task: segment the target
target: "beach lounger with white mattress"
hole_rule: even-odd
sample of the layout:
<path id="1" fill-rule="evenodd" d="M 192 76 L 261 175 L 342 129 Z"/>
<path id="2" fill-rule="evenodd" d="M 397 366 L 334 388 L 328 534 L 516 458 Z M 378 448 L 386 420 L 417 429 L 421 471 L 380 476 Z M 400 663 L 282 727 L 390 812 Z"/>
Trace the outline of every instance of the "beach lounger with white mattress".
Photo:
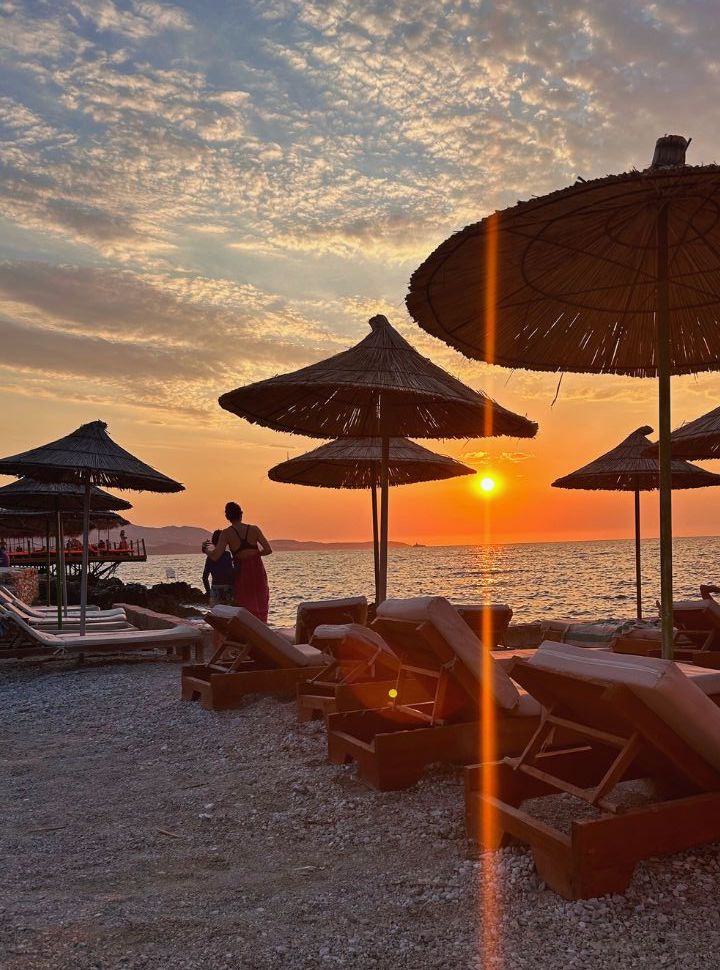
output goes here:
<path id="1" fill-rule="evenodd" d="M 639 860 L 720 839 L 720 672 L 658 659 L 589 651 L 548 641 L 529 660 L 516 662 L 511 676 L 544 706 L 542 721 L 520 756 L 466 770 L 466 802 L 468 833 L 488 848 L 500 847 L 514 837 L 530 845 L 540 878 L 567 899 L 585 898 L 624 891 Z M 571 750 L 547 751 L 548 743 L 557 729 L 572 731 L 581 741 Z M 555 823 L 554 812 L 566 815 L 573 804 L 585 810 L 568 821 Z M 526 801 L 561 795 L 541 811 L 544 801 L 522 808 Z"/>
<path id="2" fill-rule="evenodd" d="M 51 633 L 35 628 L 14 614 L 10 619 L 22 632 L 35 653 L 39 652 L 51 655 L 124 653 L 144 649 L 178 650 L 184 654 L 193 646 L 202 646 L 202 634 L 195 626 L 181 625 L 159 629 L 140 630 L 133 627 L 110 631 L 89 629 L 83 637 L 76 632 Z M 7 617 L 7 611 L 3 608 L 1 612 Z"/>
<path id="3" fill-rule="evenodd" d="M 223 635 L 221 641 L 208 663 L 183 666 L 182 672 L 182 699 L 187 700 L 199 700 L 204 708 L 212 710 L 232 709 L 240 706 L 247 695 L 260 693 L 281 694 L 295 694 L 298 683 L 319 673 L 328 664 L 328 658 L 319 650 L 308 644 L 294 644 L 243 608 L 217 606 L 205 616 L 206 621 Z"/>

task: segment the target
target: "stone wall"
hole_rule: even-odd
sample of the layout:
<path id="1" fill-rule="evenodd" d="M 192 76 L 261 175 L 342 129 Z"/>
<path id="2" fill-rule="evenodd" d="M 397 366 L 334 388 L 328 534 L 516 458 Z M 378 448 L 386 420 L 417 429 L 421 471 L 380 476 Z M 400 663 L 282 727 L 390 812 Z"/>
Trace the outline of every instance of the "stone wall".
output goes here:
<path id="1" fill-rule="evenodd" d="M 39 596 L 39 575 L 36 569 L 30 568 L 9 567 L 0 569 L 0 584 L 7 587 L 20 599 L 28 605 L 33 605 Z"/>

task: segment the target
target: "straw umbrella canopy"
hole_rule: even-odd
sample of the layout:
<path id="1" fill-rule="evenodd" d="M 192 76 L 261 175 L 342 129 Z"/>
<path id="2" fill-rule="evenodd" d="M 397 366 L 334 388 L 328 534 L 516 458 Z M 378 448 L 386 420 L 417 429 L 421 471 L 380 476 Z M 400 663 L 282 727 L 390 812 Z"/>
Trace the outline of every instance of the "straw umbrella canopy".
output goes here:
<path id="1" fill-rule="evenodd" d="M 661 583 L 664 657 L 672 657 L 672 556 L 670 434 L 670 375 L 720 369 L 720 240 L 720 166 L 686 166 L 687 140 L 674 134 L 659 139 L 650 168 L 589 181 L 579 180 L 572 187 L 521 203 L 462 230 L 443 243 L 413 274 L 407 299 L 408 310 L 420 326 L 471 357 L 503 365 L 534 370 L 657 376 L 659 394 Z"/>
<path id="2" fill-rule="evenodd" d="M 370 319 L 371 333 L 352 348 L 302 369 L 243 387 L 220 396 L 221 407 L 253 423 L 281 431 L 313 437 L 377 437 L 381 438 L 380 601 L 386 594 L 389 456 L 390 438 L 400 436 L 427 438 L 457 438 L 507 435 L 526 438 L 535 436 L 537 424 L 502 407 L 483 394 L 473 390 L 418 353 L 380 314 Z"/>
<path id="3" fill-rule="evenodd" d="M 373 540 L 376 598 L 380 592 L 379 536 L 377 512 L 377 487 L 380 480 L 382 457 L 382 443 L 380 438 L 347 438 L 327 443 L 311 451 L 279 464 L 269 470 L 268 477 L 273 481 L 299 485 L 343 489 L 371 489 Z M 435 453 L 405 438 L 395 437 L 390 439 L 388 461 L 388 485 L 392 486 L 447 479 L 476 473 L 474 469 L 447 456 Z"/>
<path id="4" fill-rule="evenodd" d="M 115 443 L 107 433 L 107 423 L 95 421 L 81 426 L 69 435 L 29 451 L 0 460 L 0 474 L 29 476 L 39 481 L 81 484 L 83 491 L 83 547 L 81 581 L 80 633 L 84 635 L 87 600 L 87 589 L 89 566 L 89 522 L 92 485 L 98 485 L 159 492 L 177 492 L 183 490 L 182 485 L 152 468 Z"/>
<path id="5" fill-rule="evenodd" d="M 65 580 L 63 526 L 66 514 L 70 513 L 81 519 L 83 514 L 84 492 L 83 486 L 69 482 L 40 482 L 27 477 L 0 488 L 0 507 L 45 513 L 46 525 L 46 534 L 49 540 L 51 517 L 54 521 L 56 541 L 56 595 L 58 611 L 58 626 L 62 629 L 62 585 Z M 132 509 L 132 504 L 92 485 L 90 489 L 89 503 L 91 511 L 115 511 Z M 48 541 L 48 595 L 49 599 L 50 564 L 49 545 Z"/>
<path id="6" fill-rule="evenodd" d="M 614 448 L 588 464 L 573 472 L 554 481 L 552 487 L 570 489 L 634 492 L 635 556 L 636 578 L 636 610 L 638 619 L 642 619 L 642 605 L 640 529 L 640 492 L 659 489 L 659 471 L 656 459 L 645 456 L 651 444 L 647 436 L 653 432 L 650 426 L 642 426 L 629 435 Z M 674 458 L 671 464 L 673 489 L 688 489 L 720 485 L 720 475 L 716 475 L 683 460 Z"/>
<path id="7" fill-rule="evenodd" d="M 674 431 L 671 436 L 672 450 L 673 457 L 678 457 L 707 460 L 720 458 L 720 406 L 684 425 Z"/>

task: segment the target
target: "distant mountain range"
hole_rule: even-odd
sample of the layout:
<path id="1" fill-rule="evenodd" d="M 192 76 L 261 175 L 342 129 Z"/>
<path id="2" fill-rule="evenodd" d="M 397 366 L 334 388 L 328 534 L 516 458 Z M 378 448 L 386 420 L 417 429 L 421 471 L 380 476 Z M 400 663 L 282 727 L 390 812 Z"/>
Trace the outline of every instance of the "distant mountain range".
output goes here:
<path id="1" fill-rule="evenodd" d="M 201 545 L 203 541 L 210 538 L 210 531 L 201 528 L 188 526 L 147 527 L 136 525 L 129 525 L 124 528 L 128 539 L 144 538 L 148 554 L 156 555 L 171 554 L 179 555 L 197 553 L 201 552 Z M 296 551 L 358 549 L 372 549 L 372 542 L 329 542 L 309 541 L 279 538 L 270 540 L 273 549 L 279 551 Z M 409 547 L 407 543 L 391 541 L 390 545 L 394 547 Z"/>

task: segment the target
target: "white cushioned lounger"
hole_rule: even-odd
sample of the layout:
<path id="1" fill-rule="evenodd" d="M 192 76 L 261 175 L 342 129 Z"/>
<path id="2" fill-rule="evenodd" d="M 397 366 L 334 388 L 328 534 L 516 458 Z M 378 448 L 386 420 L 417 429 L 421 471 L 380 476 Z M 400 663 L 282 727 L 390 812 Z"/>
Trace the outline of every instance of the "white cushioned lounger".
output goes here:
<path id="1" fill-rule="evenodd" d="M 409 599 L 392 599 L 384 601 L 378 608 L 376 616 L 393 620 L 404 620 L 419 623 L 428 622 L 444 640 L 480 685 L 484 676 L 483 665 L 483 649 L 479 640 L 448 600 L 439 596 L 426 596 Z M 521 693 L 500 664 L 488 657 L 492 680 L 492 693 L 498 706 L 508 711 L 514 710 L 520 703 Z"/>
<path id="2" fill-rule="evenodd" d="M 197 640 L 201 634 L 195 626 L 181 626 L 152 630 L 124 629 L 102 632 L 90 630 L 86 635 L 80 636 L 75 632 L 53 634 L 33 627 L 15 616 L 12 621 L 18 623 L 35 642 L 52 650 L 70 651 L 75 650 L 89 650 L 93 648 L 107 648 L 116 646 L 120 649 L 144 644 L 161 646 L 168 642 Z"/>
<path id="3" fill-rule="evenodd" d="M 318 649 L 307 644 L 292 644 L 281 634 L 274 630 L 247 610 L 241 607 L 218 605 L 211 610 L 212 615 L 224 619 L 232 620 L 245 630 L 277 652 L 297 666 L 309 666 L 321 664 L 326 660 L 325 655 Z"/>
<path id="4" fill-rule="evenodd" d="M 5 602 L 14 606 L 30 616 L 36 616 L 40 618 L 47 616 L 52 617 L 53 613 L 57 617 L 57 606 L 30 606 L 18 597 L 10 590 L 5 586 L 0 586 L 0 603 Z M 101 607 L 88 604 L 87 613 L 99 613 Z M 68 614 L 80 613 L 80 606 L 68 606 Z M 106 613 L 113 613 L 118 612 L 118 608 L 114 607 L 110 610 L 105 610 Z"/>
<path id="5" fill-rule="evenodd" d="M 684 740 L 720 771 L 720 709 L 705 695 L 720 693 L 720 672 L 684 665 L 682 669 L 671 661 L 645 657 L 592 651 L 570 645 L 544 641 L 527 664 L 541 669 L 609 684 L 622 684 L 631 690 Z"/>

